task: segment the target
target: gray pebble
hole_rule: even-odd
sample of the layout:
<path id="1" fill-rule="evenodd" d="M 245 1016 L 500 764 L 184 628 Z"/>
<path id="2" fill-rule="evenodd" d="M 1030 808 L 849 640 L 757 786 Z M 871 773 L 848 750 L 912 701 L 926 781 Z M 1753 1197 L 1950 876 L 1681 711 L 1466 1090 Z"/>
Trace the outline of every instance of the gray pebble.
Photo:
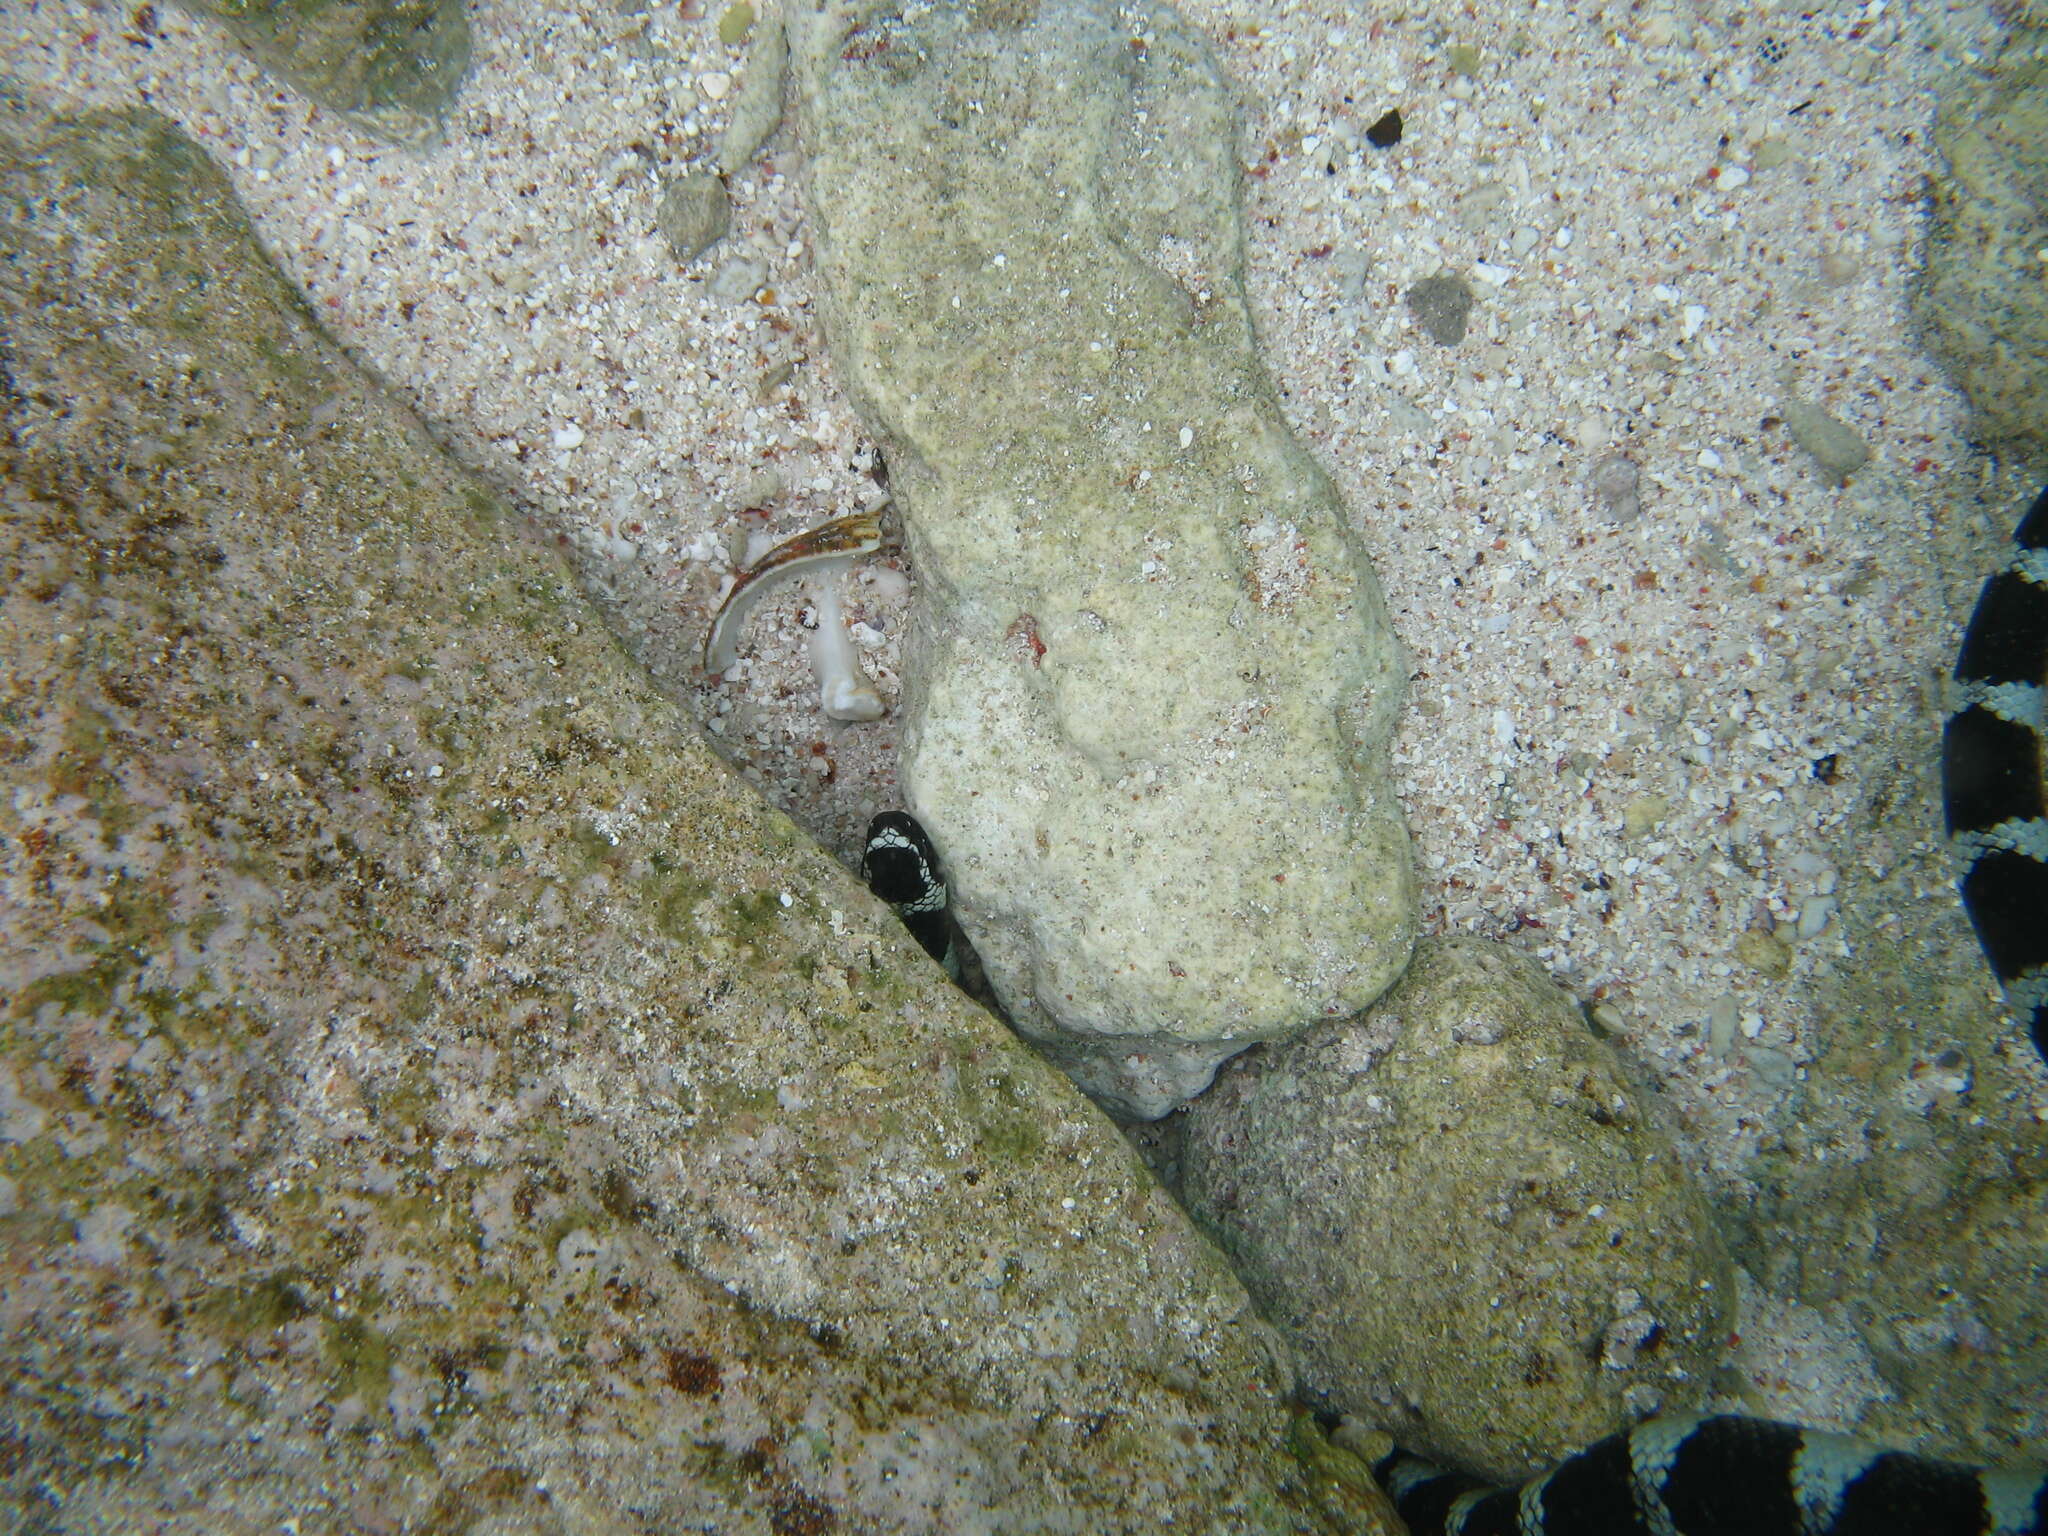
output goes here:
<path id="1" fill-rule="evenodd" d="M 1442 346 L 1455 346 L 1465 338 L 1474 293 L 1463 278 L 1451 273 L 1441 273 L 1422 280 L 1411 287 L 1406 294 L 1406 305 L 1424 331 Z"/>
<path id="2" fill-rule="evenodd" d="M 1497 182 L 1485 182 L 1471 188 L 1458 197 L 1456 207 L 1458 219 L 1468 228 L 1477 231 L 1485 231 L 1497 224 L 1501 209 L 1511 201 L 1511 195 L 1507 187 Z"/>
<path id="3" fill-rule="evenodd" d="M 1365 251 L 1355 248 L 1347 248 L 1337 252 L 1331 264 L 1339 293 L 1346 301 L 1356 302 L 1363 298 L 1370 269 L 1370 259 Z"/>
<path id="4" fill-rule="evenodd" d="M 1783 402 L 1779 409 L 1794 439 L 1819 465 L 1833 484 L 1841 485 L 1870 458 L 1870 450 L 1855 431 L 1823 409 L 1793 397 Z"/>
<path id="5" fill-rule="evenodd" d="M 656 211 L 656 225 L 679 261 L 691 262 L 728 232 L 730 215 L 729 197 L 723 179 L 709 171 L 699 171 L 667 181 Z"/>
<path id="6" fill-rule="evenodd" d="M 1639 469 L 1625 454 L 1611 453 L 1596 461 L 1588 475 L 1588 483 L 1603 518 L 1612 524 L 1624 524 L 1636 520 L 1641 514 Z"/>
<path id="7" fill-rule="evenodd" d="M 1791 1086 L 1796 1079 L 1797 1066 L 1789 1055 L 1775 1048 L 1751 1045 L 1746 1054 L 1750 1070 L 1759 1082 L 1769 1087 L 1781 1089 Z"/>
<path id="8" fill-rule="evenodd" d="M 719 151 L 720 170 L 729 176 L 739 174 L 777 128 L 781 120 L 787 57 L 786 37 L 780 14 L 772 11 L 762 18 Z"/>
<path id="9" fill-rule="evenodd" d="M 1803 941 L 1818 937 L 1827 927 L 1838 904 L 1832 896 L 1814 896 L 1802 903 L 1797 922 L 1797 935 Z"/>
<path id="10" fill-rule="evenodd" d="M 1709 1045 L 1716 1055 L 1725 1055 L 1733 1047 L 1740 1018 L 1740 1005 L 1734 997 L 1724 994 L 1716 1000 L 1710 1012 L 1707 1025 Z"/>
<path id="11" fill-rule="evenodd" d="M 1823 285 L 1830 289 L 1838 289 L 1854 282 L 1860 272 L 1860 266 L 1853 253 L 1831 248 L 1823 251 L 1820 261 L 1820 274 Z"/>
<path id="12" fill-rule="evenodd" d="M 767 262 L 756 258 L 735 258 L 722 266 L 707 285 L 707 290 L 712 297 L 728 303 L 740 303 L 752 297 L 766 283 L 768 272 Z"/>
<path id="13" fill-rule="evenodd" d="M 1422 437 L 1431 436 L 1435 430 L 1434 420 L 1426 409 L 1402 395 L 1389 391 L 1383 399 L 1395 430 Z"/>

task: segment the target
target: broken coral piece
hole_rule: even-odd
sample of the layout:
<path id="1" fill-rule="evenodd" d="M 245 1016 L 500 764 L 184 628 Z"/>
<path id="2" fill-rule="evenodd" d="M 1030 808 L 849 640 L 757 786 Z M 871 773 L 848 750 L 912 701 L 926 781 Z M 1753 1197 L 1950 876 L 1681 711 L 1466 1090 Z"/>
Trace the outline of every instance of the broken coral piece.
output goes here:
<path id="1" fill-rule="evenodd" d="M 736 661 L 739 636 L 750 613 L 763 595 L 787 577 L 800 577 L 815 603 L 816 627 L 810 632 L 809 653 L 819 683 L 821 708 L 828 718 L 845 721 L 878 720 L 884 711 L 881 699 L 861 669 L 847 633 L 838 600 L 837 580 L 857 560 L 880 547 L 880 511 L 886 500 L 864 510 L 833 519 L 783 541 L 740 572 L 709 627 L 703 646 L 703 664 L 708 673 L 723 673 Z"/>

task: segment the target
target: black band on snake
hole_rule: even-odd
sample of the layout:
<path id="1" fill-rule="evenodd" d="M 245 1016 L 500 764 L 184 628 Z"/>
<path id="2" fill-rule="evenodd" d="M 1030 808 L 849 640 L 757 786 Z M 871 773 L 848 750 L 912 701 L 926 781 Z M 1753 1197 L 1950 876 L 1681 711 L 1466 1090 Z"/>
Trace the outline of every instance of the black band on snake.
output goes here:
<path id="1" fill-rule="evenodd" d="M 1490 1488 L 1396 1450 L 1374 1470 L 1416 1536 L 1870 1536 L 2048 1536 L 2048 1473 L 1983 1471 L 1784 1423 L 1733 1415 L 1656 1418 L 1596 1443 L 1518 1488 Z M 1944 733 L 1944 798 L 1949 830 L 1961 860 L 1960 893 L 1992 970 L 2044 1059 L 2048 1059 L 2048 591 L 2048 490 L 2019 524 L 2008 563 L 1984 587 L 1957 659 L 1959 703 Z M 934 849 L 922 827 L 905 811 L 873 818 L 862 874 L 936 960 L 949 952 L 948 894 Z"/>

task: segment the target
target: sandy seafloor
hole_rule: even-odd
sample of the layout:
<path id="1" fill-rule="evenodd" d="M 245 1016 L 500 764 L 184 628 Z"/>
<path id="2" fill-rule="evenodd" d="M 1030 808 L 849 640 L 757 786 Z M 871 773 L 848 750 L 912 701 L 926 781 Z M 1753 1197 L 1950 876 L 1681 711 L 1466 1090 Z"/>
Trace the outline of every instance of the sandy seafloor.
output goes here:
<path id="1" fill-rule="evenodd" d="M 1997 25 L 1982 7 L 1505 4 L 1486 17 L 1324 1 L 1186 0 L 1241 93 L 1255 317 L 1296 425 L 1340 485 L 1379 571 L 1414 678 L 1394 763 L 1421 865 L 1428 930 L 1498 936 L 1541 957 L 1660 1077 L 1705 1170 L 1734 1181 L 1808 1054 L 1798 977 L 1849 960 L 1830 909 L 1845 860 L 1898 855 L 1849 843 L 1846 818 L 1881 741 L 1935 753 L 1944 676 L 1977 585 L 2032 488 L 1968 445 L 1961 401 L 1912 343 L 1906 300 L 1923 241 L 1935 87 L 1996 49 Z M 814 310 L 797 146 L 786 132 L 733 184 L 733 231 L 702 260 L 683 266 L 654 229 L 661 179 L 712 157 L 746 56 L 717 40 L 720 0 L 472 1 L 475 61 L 441 146 L 422 154 L 385 147 L 285 90 L 181 11 L 91 0 L 10 0 L 0 11 L 0 70 L 59 105 L 147 103 L 175 118 L 226 166 L 271 250 L 340 340 L 420 411 L 444 443 L 562 538 L 623 636 L 761 788 L 851 863 L 869 814 L 893 804 L 894 723 L 834 725 L 817 712 L 793 595 L 756 614 L 738 677 L 706 683 L 695 650 L 736 558 L 874 496 L 873 453 L 835 381 Z M 1745 1320 L 1748 1375 L 1780 1413 L 1823 1420 L 1881 1388 L 1823 1319 L 1769 1306 Z M 888 698 L 910 589 L 899 549 L 848 583 L 856 634 Z M 1835 413 L 1873 452 L 1846 488 L 1831 486 L 1776 418 L 1789 389 Z M 1401 295 L 1442 268 L 1465 273 L 1480 297 L 1464 342 L 1446 349 L 1420 330 Z M 1640 467 L 1640 516 L 1623 521 L 1587 487 L 1592 467 L 1618 451 Z M 1737 936 L 1763 924 L 1794 946 L 1793 980 L 1772 982 L 1736 960 Z M 1400 145 L 1376 150 L 1363 131 L 1390 106 L 1406 118 Z"/>

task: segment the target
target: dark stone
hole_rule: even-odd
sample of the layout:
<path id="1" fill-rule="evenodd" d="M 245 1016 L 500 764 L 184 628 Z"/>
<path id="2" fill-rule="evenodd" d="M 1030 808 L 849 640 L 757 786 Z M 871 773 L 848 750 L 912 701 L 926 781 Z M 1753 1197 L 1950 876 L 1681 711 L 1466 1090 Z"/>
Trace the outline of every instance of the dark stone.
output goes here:
<path id="1" fill-rule="evenodd" d="M 1474 300 L 1471 288 L 1461 277 L 1447 273 L 1441 273 L 1416 283 L 1407 291 L 1406 305 L 1423 329 L 1438 343 L 1445 346 L 1454 346 L 1463 340 Z"/>

